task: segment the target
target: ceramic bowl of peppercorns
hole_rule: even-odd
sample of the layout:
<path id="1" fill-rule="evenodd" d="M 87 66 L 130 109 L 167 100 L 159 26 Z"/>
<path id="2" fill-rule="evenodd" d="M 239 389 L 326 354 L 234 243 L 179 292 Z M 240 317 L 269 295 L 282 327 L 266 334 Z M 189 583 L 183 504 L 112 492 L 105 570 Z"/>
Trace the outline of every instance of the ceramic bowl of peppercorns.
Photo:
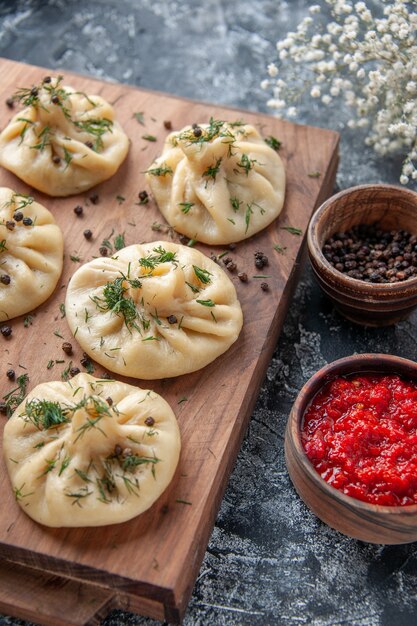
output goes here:
<path id="1" fill-rule="evenodd" d="M 306 383 L 298 395 L 290 413 L 285 434 L 285 454 L 288 471 L 297 492 L 306 505 L 325 523 L 344 534 L 370 543 L 387 544 L 402 544 L 417 541 L 417 363 L 397 356 L 381 354 L 357 354 L 331 362 L 314 374 Z"/>
<path id="2" fill-rule="evenodd" d="M 314 273 L 322 289 L 330 298 L 338 311 L 347 318 L 362 325 L 381 326 L 392 324 L 407 317 L 417 305 L 417 194 L 410 190 L 390 185 L 370 184 L 347 189 L 333 196 L 321 205 L 312 217 L 308 232 L 308 246 L 310 259 Z"/>

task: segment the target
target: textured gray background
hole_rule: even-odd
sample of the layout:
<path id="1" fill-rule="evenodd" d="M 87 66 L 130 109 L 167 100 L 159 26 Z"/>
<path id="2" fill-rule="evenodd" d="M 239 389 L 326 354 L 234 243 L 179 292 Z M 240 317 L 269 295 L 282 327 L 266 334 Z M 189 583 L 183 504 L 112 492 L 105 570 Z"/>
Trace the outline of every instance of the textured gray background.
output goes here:
<path id="1" fill-rule="evenodd" d="M 386 330 L 361 329 L 341 319 L 321 294 L 306 266 L 290 309 L 221 508 L 184 622 L 186 626 L 255 626 L 312 624 L 319 626 L 354 623 L 369 626 L 413 625 L 417 623 L 417 546 L 386 547 L 367 544 L 346 538 L 325 526 L 310 513 L 295 494 L 286 472 L 283 453 L 283 434 L 290 407 L 303 383 L 324 363 L 355 352 L 385 352 L 417 359 L 417 316 Z M 0 0 L 0 55 L 17 60 L 74 71 L 203 100 L 266 112 L 267 94 L 258 87 L 261 79 L 266 77 L 266 66 L 274 57 L 276 40 L 294 28 L 310 3 L 304 1 L 248 0 L 163 1 L 159 0 L 48 0 L 22 0 L 14 2 Z M 400 162 L 378 160 L 363 146 L 361 137 L 343 127 L 347 119 L 341 111 L 324 111 L 308 102 L 301 109 L 301 121 L 331 127 L 343 133 L 338 184 L 341 188 L 364 182 L 398 182 Z M 104 626 L 138 625 L 153 626 L 157 623 L 131 614 L 114 612 L 103 622 Z M 0 625 L 25 623 L 0 616 Z"/>

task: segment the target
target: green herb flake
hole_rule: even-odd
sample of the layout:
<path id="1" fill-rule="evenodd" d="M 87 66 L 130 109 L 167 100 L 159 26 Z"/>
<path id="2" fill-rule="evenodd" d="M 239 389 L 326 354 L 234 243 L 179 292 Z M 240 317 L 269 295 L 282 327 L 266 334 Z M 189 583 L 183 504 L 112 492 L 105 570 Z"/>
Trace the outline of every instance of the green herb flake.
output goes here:
<path id="1" fill-rule="evenodd" d="M 274 150 L 278 152 L 282 146 L 282 142 L 278 140 L 278 139 L 271 135 L 268 137 L 264 139 L 265 143 Z"/>
<path id="2" fill-rule="evenodd" d="M 79 263 L 81 262 L 81 258 L 77 255 L 70 255 L 70 259 L 72 262 Z"/>
<path id="3" fill-rule="evenodd" d="M 142 139 L 143 139 L 150 142 L 155 142 L 157 141 L 157 137 L 154 136 L 149 134 L 144 134 L 146 135 L 142 135 Z"/>
<path id="4" fill-rule="evenodd" d="M 291 234 L 298 236 L 302 235 L 302 230 L 298 228 L 290 226 L 281 227 L 281 230 L 285 230 Z"/>
<path id="5" fill-rule="evenodd" d="M 189 399 L 185 396 L 181 397 L 178 401 L 177 404 L 182 404 L 182 403 L 187 401 Z"/>
<path id="6" fill-rule="evenodd" d="M 196 302 L 204 306 L 209 307 L 214 307 L 215 305 L 215 303 L 210 299 L 204 300 L 196 299 Z"/>
<path id="7" fill-rule="evenodd" d="M 65 305 L 66 304 L 62 303 L 59 305 L 59 309 L 61 314 L 61 319 L 65 318 L 66 316 L 66 312 Z"/>
<path id="8" fill-rule="evenodd" d="M 192 502 L 184 500 L 184 499 L 177 498 L 175 501 L 177 503 L 183 504 L 186 505 L 192 505 Z"/>
<path id="9" fill-rule="evenodd" d="M 171 167 L 165 164 L 159 167 L 151 168 L 145 172 L 154 176 L 158 176 L 158 177 L 167 175 L 168 174 L 173 174 L 173 171 Z"/>
<path id="10" fill-rule="evenodd" d="M 24 327 L 27 328 L 33 323 L 34 316 L 29 314 L 30 315 L 25 316 L 23 323 Z"/>
<path id="11" fill-rule="evenodd" d="M 116 195 L 116 200 L 118 201 L 119 205 L 123 203 L 124 201 L 125 203 L 126 198 L 124 196 L 120 195 Z"/>
<path id="12" fill-rule="evenodd" d="M 63 335 L 57 330 L 52 333 L 59 338 L 62 339 L 64 339 Z"/>
<path id="13" fill-rule="evenodd" d="M 182 202 L 178 204 L 181 209 L 181 212 L 185 214 L 188 214 L 190 210 L 194 205 L 194 203 L 190 202 Z"/>
<path id="14" fill-rule="evenodd" d="M 201 268 L 195 265 L 191 266 L 193 267 L 194 273 L 200 282 L 204 284 L 209 284 L 211 281 L 211 277 L 213 274 L 208 271 Z"/>
<path id="15" fill-rule="evenodd" d="M 4 396 L 2 397 L 6 404 L 6 409 L 7 417 L 11 416 L 15 410 L 25 398 L 27 391 L 27 386 L 29 382 L 29 377 L 27 373 L 17 376 L 17 386 Z"/>
<path id="16" fill-rule="evenodd" d="M 280 245 L 281 244 L 277 244 L 273 247 L 275 251 L 276 251 L 280 254 L 284 254 L 287 248 Z"/>
<path id="17" fill-rule="evenodd" d="M 313 171 L 307 174 L 307 176 L 311 178 L 317 178 L 321 177 L 321 172 L 319 171 Z"/>
<path id="18" fill-rule="evenodd" d="M 144 112 L 135 112 L 133 115 L 133 116 L 136 120 L 136 121 L 142 125 L 145 125 L 144 120 Z"/>

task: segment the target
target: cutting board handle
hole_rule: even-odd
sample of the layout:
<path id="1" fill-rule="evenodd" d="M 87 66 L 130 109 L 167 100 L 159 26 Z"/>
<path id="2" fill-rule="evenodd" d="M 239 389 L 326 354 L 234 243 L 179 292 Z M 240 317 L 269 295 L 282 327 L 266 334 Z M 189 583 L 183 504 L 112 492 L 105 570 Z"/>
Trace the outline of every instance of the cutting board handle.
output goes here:
<path id="1" fill-rule="evenodd" d="M 32 621 L 43 626 L 98 626 L 101 621 L 114 606 L 114 592 L 83 581 L 69 579 L 50 573 L 2 560 L 0 564 L 0 612 Z"/>

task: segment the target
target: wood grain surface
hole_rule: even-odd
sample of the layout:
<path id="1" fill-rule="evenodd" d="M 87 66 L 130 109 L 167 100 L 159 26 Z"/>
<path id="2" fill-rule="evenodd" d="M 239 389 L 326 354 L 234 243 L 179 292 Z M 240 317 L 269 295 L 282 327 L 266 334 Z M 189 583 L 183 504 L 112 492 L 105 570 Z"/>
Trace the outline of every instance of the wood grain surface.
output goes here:
<path id="1" fill-rule="evenodd" d="M 146 188 L 144 172 L 161 150 L 167 131 L 163 121 L 170 121 L 174 130 L 194 122 L 207 122 L 210 116 L 231 121 L 241 119 L 256 125 L 264 136 L 272 135 L 283 141 L 280 153 L 287 171 L 286 201 L 280 217 L 263 232 L 240 244 L 229 254 L 249 277 L 248 283 L 241 283 L 235 273 L 230 275 L 236 287 L 244 315 L 244 328 L 237 342 L 222 356 L 201 371 L 173 379 L 150 382 L 125 379 L 129 383 L 152 389 L 164 396 L 177 414 L 182 438 L 182 451 L 178 470 L 170 486 L 149 511 L 127 523 L 99 528 L 53 529 L 40 526 L 25 515 L 16 503 L 2 461 L 1 482 L 3 498 L 0 520 L 0 555 L 10 561 L 46 572 L 107 590 L 114 606 L 126 607 L 158 619 L 180 621 L 185 611 L 229 476 L 236 458 L 255 401 L 278 337 L 296 280 L 308 221 L 313 211 L 332 191 L 337 167 L 338 134 L 332 131 L 296 125 L 264 115 L 223 108 L 66 73 L 64 82 L 90 94 L 99 94 L 115 105 L 117 116 L 131 140 L 130 154 L 116 175 L 90 192 L 64 199 L 53 199 L 30 189 L 10 173 L 0 169 L 0 184 L 24 193 L 31 193 L 52 212 L 64 232 L 65 244 L 64 273 L 53 296 L 33 313 L 32 323 L 25 327 L 23 317 L 12 321 L 13 334 L 9 339 L 0 338 L 2 396 L 13 388 L 4 374 L 12 366 L 17 374 L 28 373 L 31 388 L 43 381 L 58 379 L 71 360 L 74 366 L 80 366 L 81 351 L 72 337 L 60 310 L 69 278 L 79 265 L 70 260 L 70 254 L 86 261 L 97 255 L 102 240 L 113 234 L 125 233 L 126 244 L 168 238 L 170 234 L 152 231 L 152 223 L 165 223 L 153 201 L 143 207 L 138 205 L 138 192 Z M 29 86 L 40 81 L 47 70 L 1 59 L 0 126 L 4 127 L 12 114 L 3 102 L 19 86 Z M 260 272 L 254 265 L 255 250 L 262 250 L 269 258 L 269 266 Z M 64 340 L 74 344 L 74 356 L 68 358 L 60 348 Z M 228 248 L 198 245 L 201 252 L 218 254 Z M 87 618 L 70 615 L 66 624 L 90 623 Z M 14 614 L 27 615 L 16 593 Z M 77 204 L 84 206 L 84 216 L 80 219 L 72 211 Z M 301 237 L 287 232 L 286 225 L 302 229 Z M 51 618 L 39 612 L 36 621 L 49 624 Z M 87 227 L 93 231 L 93 238 L 87 242 L 82 233 Z M 157 136 L 156 143 L 142 139 L 145 134 Z M 143 112 L 144 126 L 134 116 L 134 112 Z M 276 243 L 285 248 L 284 255 L 274 250 Z M 90 200 L 93 192 L 100 196 L 97 205 Z M 261 291 L 260 283 L 269 283 L 269 291 Z M 101 376 L 104 369 L 95 365 L 95 375 Z M 251 278 L 260 274 L 268 275 L 267 279 Z M 58 594 L 65 596 L 67 588 L 63 587 Z M 49 360 L 56 363 L 47 370 Z"/>

